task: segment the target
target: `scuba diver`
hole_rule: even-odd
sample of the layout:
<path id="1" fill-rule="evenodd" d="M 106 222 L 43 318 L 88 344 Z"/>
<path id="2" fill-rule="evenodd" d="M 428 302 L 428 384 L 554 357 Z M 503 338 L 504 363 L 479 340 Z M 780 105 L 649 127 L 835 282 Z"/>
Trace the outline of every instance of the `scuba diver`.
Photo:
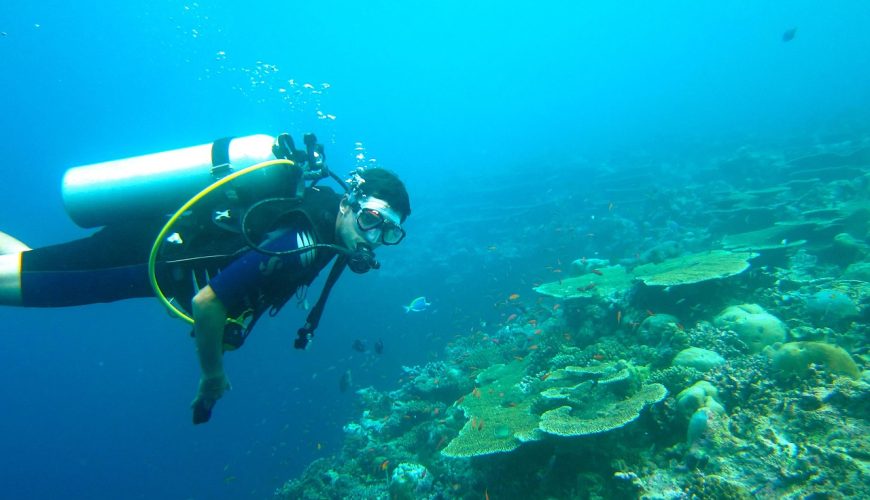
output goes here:
<path id="1" fill-rule="evenodd" d="M 35 249 L 0 232 L 0 305 L 31 307 L 61 307 L 156 296 L 173 314 L 191 324 L 201 371 L 198 389 L 192 407 L 194 425 L 207 422 L 217 401 L 231 387 L 223 369 L 223 353 L 240 347 L 264 312 L 274 316 L 293 295 L 303 293 L 321 271 L 334 260 L 320 296 L 298 332 L 293 346 L 304 349 L 312 339 L 331 288 L 346 267 L 359 274 L 380 267 L 372 250 L 382 245 L 397 245 L 406 236 L 402 224 L 412 211 L 405 186 L 395 173 L 381 168 L 357 169 L 346 182 L 327 169 L 323 148 L 312 134 L 305 134 L 305 150 L 297 149 L 288 133 L 277 137 L 261 135 L 222 139 L 209 144 L 69 169 L 63 179 L 63 197 L 68 214 L 80 226 L 102 228 L 87 238 Z M 330 176 L 343 188 L 343 195 L 316 182 Z"/>

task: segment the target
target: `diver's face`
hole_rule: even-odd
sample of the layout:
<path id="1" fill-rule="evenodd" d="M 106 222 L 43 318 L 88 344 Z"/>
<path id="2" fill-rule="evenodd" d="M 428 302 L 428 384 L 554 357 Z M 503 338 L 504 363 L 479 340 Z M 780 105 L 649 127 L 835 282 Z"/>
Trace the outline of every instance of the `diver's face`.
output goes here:
<path id="1" fill-rule="evenodd" d="M 368 243 L 361 231 L 357 227 L 354 213 L 346 198 L 341 201 L 339 211 L 336 222 L 336 231 L 339 242 L 348 249 L 352 250 L 357 248 L 359 243 Z"/>
<path id="2" fill-rule="evenodd" d="M 367 197 L 358 205 L 359 209 L 355 211 L 345 198 L 341 202 L 340 209 L 337 219 L 337 233 L 340 241 L 348 249 L 356 249 L 358 245 L 362 243 L 373 249 L 384 244 L 391 245 L 399 243 L 404 238 L 404 231 L 401 227 L 399 215 L 384 201 L 373 197 Z"/>

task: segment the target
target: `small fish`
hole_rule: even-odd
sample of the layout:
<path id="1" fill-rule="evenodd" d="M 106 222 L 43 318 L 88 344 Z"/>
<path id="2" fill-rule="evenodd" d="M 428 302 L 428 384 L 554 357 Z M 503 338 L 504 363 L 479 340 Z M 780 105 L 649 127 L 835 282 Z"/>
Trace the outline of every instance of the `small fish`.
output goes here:
<path id="1" fill-rule="evenodd" d="M 384 345 L 383 341 L 380 338 L 375 342 L 374 347 L 374 351 L 379 355 L 383 353 Z"/>
<path id="2" fill-rule="evenodd" d="M 517 314 L 513 313 L 514 314 L 509 315 L 506 321 L 508 322 L 512 322 L 513 321 L 517 318 Z"/>
<path id="3" fill-rule="evenodd" d="M 477 430 L 480 431 L 484 428 L 484 423 L 483 419 L 481 419 L 478 421 Z"/>
<path id="4" fill-rule="evenodd" d="M 589 271 L 592 273 L 600 276 L 604 274 L 603 273 L 601 270 L 597 269 L 593 269 Z"/>
<path id="5" fill-rule="evenodd" d="M 442 436 L 438 442 L 435 447 L 436 449 L 436 450 L 441 448 L 442 445 L 446 442 L 447 438 L 446 436 Z"/>
<path id="6" fill-rule="evenodd" d="M 797 28 L 793 27 L 785 31 L 782 35 L 782 41 L 784 42 L 788 42 L 794 39 L 796 35 Z"/>
<path id="7" fill-rule="evenodd" d="M 382 471 L 386 471 L 389 465 L 389 460 L 384 460 L 380 465 L 380 470 Z"/>
<path id="8" fill-rule="evenodd" d="M 546 373 L 540 377 L 541 381 L 545 381 L 551 376 L 551 372 L 548 372 Z"/>
<path id="9" fill-rule="evenodd" d="M 582 287 L 577 287 L 577 290 L 582 292 L 583 291 L 588 291 L 593 289 L 596 287 L 596 283 L 592 282 L 591 282 L 586 285 Z"/>
<path id="10" fill-rule="evenodd" d="M 554 312 L 558 310 L 561 306 L 561 304 L 557 303 L 553 305 L 552 309 Z"/>
<path id="11" fill-rule="evenodd" d="M 411 312 L 421 312 L 426 310 L 431 304 L 430 301 L 429 303 L 423 295 L 412 300 L 408 306 L 403 306 L 406 313 Z"/>
<path id="12" fill-rule="evenodd" d="M 616 321 L 618 327 L 621 323 L 622 315 L 622 311 L 620 310 L 618 310 L 616 314 Z"/>
<path id="13" fill-rule="evenodd" d="M 646 310 L 647 315 L 651 317 L 656 315 L 656 313 L 649 309 Z"/>
<path id="14" fill-rule="evenodd" d="M 597 353 L 592 356 L 593 358 L 594 359 L 600 361 L 604 359 L 605 357 L 604 355 L 600 353 Z"/>

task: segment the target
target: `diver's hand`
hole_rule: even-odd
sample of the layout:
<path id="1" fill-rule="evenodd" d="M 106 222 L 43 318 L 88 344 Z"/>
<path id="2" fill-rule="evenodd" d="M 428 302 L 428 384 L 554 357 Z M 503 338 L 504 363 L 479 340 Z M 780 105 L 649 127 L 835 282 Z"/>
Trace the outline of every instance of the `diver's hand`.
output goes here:
<path id="1" fill-rule="evenodd" d="M 207 422 L 210 418 L 213 407 L 226 391 L 231 389 L 229 382 L 225 375 L 221 375 L 200 379 L 197 395 L 191 405 L 193 412 L 193 423 L 198 424 Z"/>

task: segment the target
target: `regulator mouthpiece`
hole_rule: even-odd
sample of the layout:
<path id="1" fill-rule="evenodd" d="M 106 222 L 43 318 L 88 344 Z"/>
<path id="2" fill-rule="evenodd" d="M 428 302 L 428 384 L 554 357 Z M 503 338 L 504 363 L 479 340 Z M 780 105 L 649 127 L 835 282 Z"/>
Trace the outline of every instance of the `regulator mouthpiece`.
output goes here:
<path id="1" fill-rule="evenodd" d="M 377 269 L 381 266 L 376 259 L 373 251 L 370 246 L 369 246 L 364 243 L 358 243 L 356 249 L 349 254 L 347 264 L 352 271 L 358 274 L 363 274 L 373 269 Z"/>

